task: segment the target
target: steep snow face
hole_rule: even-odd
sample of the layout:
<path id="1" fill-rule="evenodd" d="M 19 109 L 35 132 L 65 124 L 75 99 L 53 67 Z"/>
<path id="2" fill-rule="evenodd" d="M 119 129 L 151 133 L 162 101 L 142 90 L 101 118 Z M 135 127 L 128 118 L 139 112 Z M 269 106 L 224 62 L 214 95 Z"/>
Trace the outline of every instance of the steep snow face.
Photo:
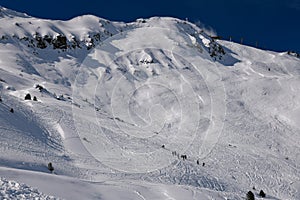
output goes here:
<path id="1" fill-rule="evenodd" d="M 131 23 L 112 22 L 90 15 L 77 17 L 68 21 L 41 20 L 3 8 L 1 8 L 0 29 L 0 79 L 1 99 L 0 106 L 1 166 L 17 169 L 25 169 L 33 172 L 18 170 L 11 172 L 6 168 L 1 169 L 1 176 L 38 187 L 47 194 L 70 199 L 86 197 L 93 200 L 102 197 L 108 199 L 117 199 L 126 192 L 127 199 L 203 199 L 243 199 L 246 193 L 254 187 L 265 191 L 269 199 L 300 199 L 300 170 L 299 128 L 300 112 L 300 67 L 299 59 L 284 53 L 269 52 L 225 41 L 215 41 L 193 24 L 178 19 L 154 17 L 149 19 L 139 19 Z M 67 195 L 56 187 L 46 189 L 43 179 L 68 186 L 67 190 L 77 195 Z M 55 175 L 46 175 L 48 162 L 53 163 Z M 76 194 L 84 184 L 93 195 L 86 193 Z M 28 92 L 36 101 L 23 99 Z M 73 180 L 68 180 L 63 176 L 69 176 Z M 28 180 L 31 175 L 35 181 Z"/>
<path id="2" fill-rule="evenodd" d="M 203 157 L 210 151 L 209 147 L 216 141 L 217 135 L 221 130 L 225 112 L 224 101 L 225 94 L 214 73 L 210 72 L 207 68 L 217 69 L 207 51 L 198 52 L 198 47 L 193 46 L 196 41 L 190 39 L 190 35 L 182 33 L 174 28 L 156 27 L 145 27 L 135 29 L 108 39 L 105 43 L 94 50 L 83 62 L 74 86 L 73 99 L 78 102 L 86 97 L 89 102 L 95 102 L 94 106 L 98 108 L 96 114 L 92 119 L 91 123 L 99 123 L 101 129 L 96 129 L 94 134 L 87 133 L 85 125 L 80 119 L 77 119 L 77 110 L 74 110 L 75 123 L 79 134 L 93 142 L 86 144 L 87 149 L 97 158 L 107 165 L 120 171 L 141 172 L 148 172 L 165 167 L 176 161 L 177 157 L 168 156 L 172 151 L 185 152 L 192 142 L 206 133 L 211 140 L 209 143 L 203 144 L 199 141 L 194 147 L 196 151 L 192 157 Z M 211 96 L 217 96 L 222 97 L 217 101 L 211 102 Z M 209 128 L 211 118 L 215 118 L 215 126 Z M 214 108 L 218 106 L 221 112 L 217 112 Z M 168 150 L 159 147 L 163 145 L 167 146 Z M 117 161 L 110 158 L 118 157 Z M 166 24 L 171 23 L 166 18 Z M 106 66 L 104 67 L 90 67 L 92 66 Z M 93 145 L 97 142 L 102 145 Z M 111 144 L 108 150 L 107 144 Z"/>

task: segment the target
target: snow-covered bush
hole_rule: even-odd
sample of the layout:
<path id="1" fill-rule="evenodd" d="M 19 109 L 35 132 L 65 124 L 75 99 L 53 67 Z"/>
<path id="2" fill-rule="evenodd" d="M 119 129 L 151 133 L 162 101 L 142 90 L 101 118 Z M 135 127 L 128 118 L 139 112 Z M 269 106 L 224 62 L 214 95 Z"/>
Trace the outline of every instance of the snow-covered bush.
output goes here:
<path id="1" fill-rule="evenodd" d="M 9 85 L 5 87 L 6 89 L 12 91 L 16 91 L 16 89 L 12 86 Z"/>

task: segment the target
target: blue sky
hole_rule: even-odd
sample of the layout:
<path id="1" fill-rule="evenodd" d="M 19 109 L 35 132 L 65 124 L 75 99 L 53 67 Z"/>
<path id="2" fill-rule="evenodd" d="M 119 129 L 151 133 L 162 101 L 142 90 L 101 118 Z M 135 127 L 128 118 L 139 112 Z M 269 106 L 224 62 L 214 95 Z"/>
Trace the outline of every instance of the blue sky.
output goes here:
<path id="1" fill-rule="evenodd" d="M 201 0 L 184 0 L 180 1 L 176 0 L 147 0 L 117 1 L 108 0 L 102 1 L 98 0 L 54 0 L 50 1 L 32 0 L 0 0 L 0 5 L 15 10 L 23 12 L 36 17 L 54 19 L 61 19 L 65 20 L 83 14 L 91 14 L 111 20 L 129 22 L 141 17 L 146 18 L 153 16 L 170 16 L 188 20 L 192 22 L 201 22 L 208 27 L 213 27 L 221 37 L 228 40 L 230 35 L 235 41 L 239 41 L 242 36 L 244 39 L 244 44 L 254 46 L 257 41 L 260 48 L 268 49 L 278 51 L 294 50 L 300 53 L 300 0 Z"/>

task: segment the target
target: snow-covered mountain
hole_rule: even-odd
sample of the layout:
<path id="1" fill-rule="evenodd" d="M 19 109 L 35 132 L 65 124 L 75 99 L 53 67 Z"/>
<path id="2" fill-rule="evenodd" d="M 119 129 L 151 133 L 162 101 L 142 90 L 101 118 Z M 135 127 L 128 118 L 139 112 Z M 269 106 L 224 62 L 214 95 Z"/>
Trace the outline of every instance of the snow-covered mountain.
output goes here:
<path id="1" fill-rule="evenodd" d="M 158 17 L 137 20 L 131 23 L 113 22 L 90 15 L 82 16 L 66 21 L 39 19 L 1 7 L 0 12 L 0 88 L 1 94 L 0 111 L 0 197 L 6 199 L 14 198 L 19 199 L 37 198 L 46 199 L 203 199 L 245 199 L 247 192 L 252 191 L 259 200 L 259 190 L 264 190 L 267 199 L 300 199 L 300 59 L 285 52 L 281 53 L 266 51 L 218 39 L 209 35 L 192 23 L 174 18 Z M 54 166 L 53 175 L 47 168 L 49 161 Z M 24 100 L 28 93 L 31 100 Z"/>

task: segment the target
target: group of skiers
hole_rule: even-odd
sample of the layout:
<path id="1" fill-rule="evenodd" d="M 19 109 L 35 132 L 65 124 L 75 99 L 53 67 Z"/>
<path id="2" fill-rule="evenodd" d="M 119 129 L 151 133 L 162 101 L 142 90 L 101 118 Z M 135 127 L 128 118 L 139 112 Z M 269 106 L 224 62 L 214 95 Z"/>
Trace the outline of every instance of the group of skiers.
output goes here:
<path id="1" fill-rule="evenodd" d="M 179 160 L 180 158 L 184 161 L 185 160 L 187 160 L 187 155 L 183 154 L 181 155 L 175 151 L 172 151 L 172 155 L 175 156 L 177 156 Z M 199 159 L 196 161 L 197 165 L 200 165 L 200 163 Z M 205 165 L 204 161 L 202 164 L 203 168 Z M 160 146 L 165 149 L 165 145 Z"/>

